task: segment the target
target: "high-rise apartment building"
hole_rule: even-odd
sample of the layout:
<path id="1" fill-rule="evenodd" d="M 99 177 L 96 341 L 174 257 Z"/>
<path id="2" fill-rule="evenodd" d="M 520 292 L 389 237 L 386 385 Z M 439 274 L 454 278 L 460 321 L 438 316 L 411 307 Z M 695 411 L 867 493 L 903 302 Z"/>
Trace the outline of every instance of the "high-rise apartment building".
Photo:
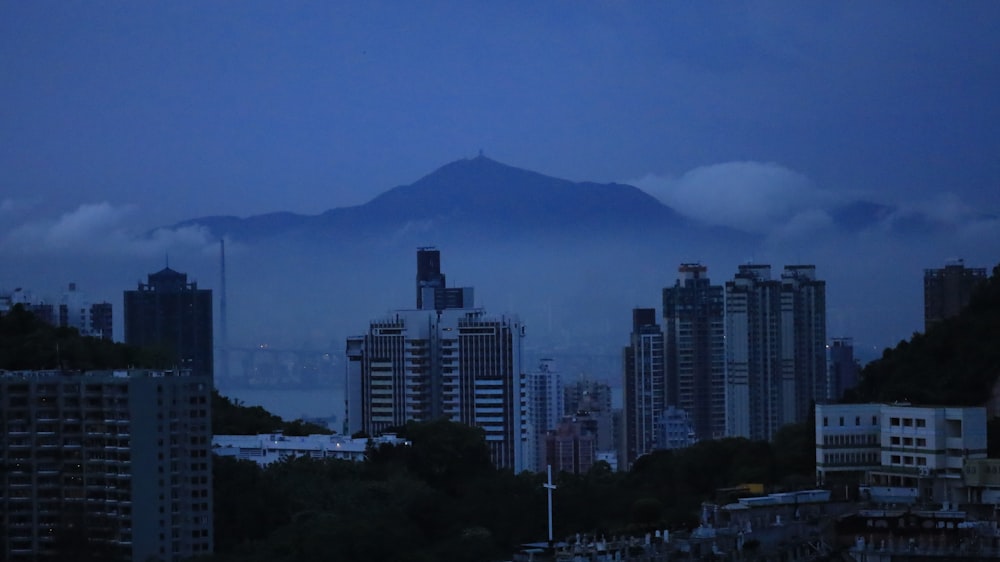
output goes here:
<path id="1" fill-rule="evenodd" d="M 679 276 L 674 286 L 663 289 L 663 311 L 666 348 L 667 404 L 688 412 L 697 440 L 723 437 L 726 431 L 724 301 L 723 285 L 711 285 L 705 266 L 697 263 L 686 263 L 679 266 Z"/>
<path id="2" fill-rule="evenodd" d="M 826 312 L 825 282 L 816 278 L 815 265 L 787 265 L 781 274 L 782 290 L 782 349 L 783 379 L 787 380 L 790 376 L 794 379 L 795 393 L 794 423 L 806 421 L 812 414 L 812 406 L 815 402 L 832 399 L 827 393 Z"/>
<path id="3" fill-rule="evenodd" d="M 561 376 L 552 359 L 543 357 L 535 370 L 527 373 L 525 381 L 526 417 L 526 426 L 528 434 L 528 442 L 525 449 L 527 453 L 526 466 L 536 471 L 544 471 L 544 466 L 540 464 L 539 448 L 542 436 L 558 427 L 564 416 L 564 392 Z"/>
<path id="4" fill-rule="evenodd" d="M 782 359 L 782 286 L 780 281 L 771 279 L 771 267 L 767 265 L 741 265 L 733 280 L 726 282 L 726 408 L 727 436 L 761 439 L 769 439 L 780 426 L 794 419 L 794 379 L 790 376 L 785 380 Z"/>
<path id="5" fill-rule="evenodd" d="M 109 340 L 113 339 L 113 317 L 111 304 L 106 302 L 93 303 L 81 292 L 77 290 L 76 283 L 70 283 L 59 304 L 59 316 L 58 325 L 64 327 L 75 327 L 81 335 Z"/>
<path id="6" fill-rule="evenodd" d="M 966 268 L 962 259 L 946 262 L 945 268 L 933 269 L 925 269 L 924 274 L 924 311 L 925 331 L 945 319 L 956 315 L 967 306 L 976 287 L 986 279 L 987 275 L 985 268 Z"/>
<path id="7" fill-rule="evenodd" d="M 629 345 L 623 349 L 623 396 L 624 438 L 622 459 L 626 467 L 630 467 L 637 458 L 656 449 L 660 418 L 666 406 L 667 395 L 664 356 L 664 335 L 656 319 L 656 310 L 651 308 L 637 308 L 632 311 L 633 319 Z"/>
<path id="8" fill-rule="evenodd" d="M 11 562 L 73 559 L 81 548 L 106 554 L 107 559 L 178 561 L 209 554 L 213 551 L 211 443 L 211 377 L 185 373 L 138 370 L 82 373 L 49 372 L 0 372 L 0 498 L 0 558 Z"/>
<path id="9" fill-rule="evenodd" d="M 443 418 L 484 429 L 494 464 L 519 471 L 528 468 L 525 447 L 529 435 L 526 422 L 525 379 L 520 361 L 524 327 L 516 317 L 491 317 L 463 298 L 472 291 L 463 292 L 462 307 L 445 306 L 439 309 L 435 293 L 441 293 L 444 276 L 440 272 L 438 251 L 418 250 L 418 309 L 396 310 L 388 317 L 370 322 L 367 333 L 347 339 L 347 392 L 348 432 L 362 431 L 376 435 L 411 420 L 425 421 Z"/>
<path id="10" fill-rule="evenodd" d="M 816 279 L 814 266 L 786 266 L 779 280 L 771 279 L 771 265 L 748 264 L 740 266 L 733 280 L 726 282 L 726 435 L 769 440 L 782 425 L 806 420 L 814 401 L 828 400 L 831 392 L 827 379 L 826 342 L 825 283 Z"/>
<path id="11" fill-rule="evenodd" d="M 147 283 L 139 283 L 137 290 L 124 291 L 124 326 L 125 342 L 130 345 L 158 349 L 173 354 L 179 368 L 200 375 L 211 375 L 213 371 L 213 310 L 211 290 L 198 288 L 197 283 L 187 281 L 187 275 L 168 268 L 149 275 Z"/>

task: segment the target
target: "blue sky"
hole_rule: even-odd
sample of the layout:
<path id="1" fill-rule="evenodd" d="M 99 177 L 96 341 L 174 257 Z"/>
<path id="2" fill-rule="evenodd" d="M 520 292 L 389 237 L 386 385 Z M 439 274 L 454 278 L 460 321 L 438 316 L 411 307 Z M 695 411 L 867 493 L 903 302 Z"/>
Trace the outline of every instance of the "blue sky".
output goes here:
<path id="1" fill-rule="evenodd" d="M 0 212 L 8 225 L 43 220 L 90 205 L 104 205 L 109 215 L 152 226 L 203 215 L 248 215 L 280 210 L 312 214 L 334 207 L 361 203 L 390 187 L 411 182 L 444 163 L 483 151 L 501 162 L 572 180 L 634 181 L 650 191 L 665 190 L 693 172 L 729 164 L 724 184 L 759 186 L 758 175 L 744 183 L 738 174 L 764 166 L 824 194 L 857 194 L 887 202 L 941 202 L 992 214 L 1000 211 L 1000 2 L 961 2 L 43 2 L 0 3 Z M 781 197 L 761 197 L 762 205 L 783 204 Z"/>

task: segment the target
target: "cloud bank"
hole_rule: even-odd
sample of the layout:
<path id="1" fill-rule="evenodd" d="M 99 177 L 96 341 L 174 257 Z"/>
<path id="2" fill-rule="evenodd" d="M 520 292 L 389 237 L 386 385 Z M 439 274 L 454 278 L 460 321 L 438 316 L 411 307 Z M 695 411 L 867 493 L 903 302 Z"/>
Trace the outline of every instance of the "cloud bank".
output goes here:
<path id="1" fill-rule="evenodd" d="M 828 224 L 830 219 L 824 216 L 826 211 L 835 205 L 837 199 L 832 193 L 817 188 L 806 176 L 777 164 L 748 161 L 737 161 L 710 165 L 693 169 L 676 178 L 651 175 L 629 182 L 656 197 L 665 204 L 685 215 L 710 225 L 730 227 L 752 233 L 767 233 L 779 228 L 798 228 Z"/>
<path id="2" fill-rule="evenodd" d="M 159 255 L 176 248 L 191 250 L 208 249 L 214 243 L 203 228 L 194 226 L 177 229 L 158 229 L 150 233 L 140 233 L 130 228 L 129 224 L 137 210 L 131 206 L 115 206 L 105 202 L 82 205 L 53 219 L 40 219 L 17 224 L 2 234 L 0 241 L 0 253 L 9 255 L 74 253 L 80 255 L 145 257 Z M 8 210 L 7 201 L 3 201 L 3 209 Z"/>

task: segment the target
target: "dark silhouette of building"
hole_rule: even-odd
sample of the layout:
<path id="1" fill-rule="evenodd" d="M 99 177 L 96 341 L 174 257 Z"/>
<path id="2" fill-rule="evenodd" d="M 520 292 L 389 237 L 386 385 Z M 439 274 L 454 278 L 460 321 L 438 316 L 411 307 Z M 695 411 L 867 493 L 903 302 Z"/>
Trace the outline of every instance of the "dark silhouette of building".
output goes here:
<path id="1" fill-rule="evenodd" d="M 705 265 L 694 263 L 679 266 L 679 277 L 674 286 L 663 289 L 663 308 L 667 371 L 667 404 L 681 409 L 690 414 L 697 441 L 724 437 L 726 428 L 725 409 L 725 367 L 724 300 L 723 285 L 711 285 Z"/>
<path id="2" fill-rule="evenodd" d="M 472 308 L 474 303 L 473 289 L 469 287 L 446 287 L 446 277 L 441 271 L 439 250 L 432 247 L 420 247 L 417 253 L 416 301 L 417 309 L 423 310 L 428 309 L 436 310 Z"/>
<path id="3" fill-rule="evenodd" d="M 213 375 L 213 315 L 211 290 L 198 288 L 196 282 L 188 282 L 187 275 L 173 270 L 168 267 L 156 273 L 148 275 L 148 283 L 139 283 L 137 290 L 124 291 L 124 324 L 125 342 L 131 345 L 162 350 L 172 354 L 178 368 L 189 370 L 195 375 Z"/>
<path id="4" fill-rule="evenodd" d="M 830 393 L 830 399 L 837 401 L 843 399 L 844 391 L 856 387 L 859 381 L 860 366 L 854 356 L 853 338 L 834 338 L 831 343 L 829 354 L 830 361 L 829 365 Z"/>
<path id="5" fill-rule="evenodd" d="M 637 458 L 655 449 L 660 417 L 666 406 L 666 394 L 664 352 L 664 335 L 656 320 L 656 310 L 651 308 L 635 308 L 633 312 L 633 326 L 629 345 L 623 349 L 623 390 L 624 406 L 623 411 L 625 435 L 622 460 L 625 467 L 630 467 Z"/>
<path id="6" fill-rule="evenodd" d="M 924 309 L 925 331 L 929 330 L 932 326 L 947 318 L 953 317 L 966 307 L 976 287 L 986 279 L 986 268 L 966 268 L 962 259 L 946 262 L 945 268 L 935 269 L 924 269 Z"/>
<path id="7" fill-rule="evenodd" d="M 544 436 L 542 466 L 550 465 L 554 472 L 565 472 L 575 474 L 584 474 L 590 470 L 596 459 L 596 440 L 593 434 L 589 431 L 575 417 L 565 417 L 555 429 L 547 431 Z"/>

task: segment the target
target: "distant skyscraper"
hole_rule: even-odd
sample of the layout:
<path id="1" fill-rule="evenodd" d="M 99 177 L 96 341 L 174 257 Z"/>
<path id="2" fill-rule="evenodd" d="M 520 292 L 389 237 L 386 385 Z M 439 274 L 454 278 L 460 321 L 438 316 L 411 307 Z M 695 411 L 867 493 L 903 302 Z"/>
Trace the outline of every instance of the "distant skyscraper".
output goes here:
<path id="1" fill-rule="evenodd" d="M 514 317 L 488 317 L 482 309 L 473 308 L 473 302 L 463 300 L 462 307 L 429 308 L 433 292 L 444 290 L 437 251 L 418 250 L 418 309 L 396 310 L 388 318 L 372 321 L 365 335 L 347 338 L 347 398 L 348 430 L 376 435 L 411 420 L 426 421 L 443 418 L 484 429 L 494 464 L 519 471 L 528 468 L 525 447 L 527 439 L 525 380 L 521 364 L 521 342 L 524 335 L 523 325 Z"/>
<path id="2" fill-rule="evenodd" d="M 826 315 L 825 282 L 816 278 L 815 265 L 790 265 L 785 267 L 781 277 L 782 285 L 782 344 L 783 380 L 787 380 L 791 372 L 794 379 L 795 391 L 795 423 L 807 421 L 812 414 L 812 403 L 829 399 L 827 391 Z"/>
<path id="3" fill-rule="evenodd" d="M 196 282 L 188 282 L 186 274 L 167 268 L 148 276 L 148 283 L 140 283 L 137 290 L 124 291 L 124 321 L 125 343 L 136 346 L 162 349 L 174 354 L 180 368 L 199 375 L 211 375 L 213 371 L 213 315 L 211 290 L 198 289 Z"/>
<path id="4" fill-rule="evenodd" d="M 623 453 L 625 466 L 630 467 L 637 458 L 655 449 L 660 418 L 666 406 L 666 394 L 663 333 L 656 321 L 656 310 L 651 308 L 635 308 L 633 312 L 633 324 L 629 345 L 623 350 L 623 390 L 624 406 L 623 410 L 625 435 Z"/>
<path id="5" fill-rule="evenodd" d="M 966 268 L 962 259 L 947 262 L 944 268 L 936 269 L 925 269 L 924 274 L 924 311 L 925 331 L 945 319 L 956 315 L 967 306 L 976 287 L 985 280 L 987 276 L 985 268 Z"/>
<path id="6" fill-rule="evenodd" d="M 612 407 L 611 387 L 606 382 L 583 378 L 565 386 L 565 402 L 564 411 L 566 416 L 574 416 L 584 430 L 588 431 L 595 436 L 597 450 L 601 452 L 618 451 L 622 436 L 615 429 L 615 412 Z"/>
<path id="7" fill-rule="evenodd" d="M 834 338 L 829 349 L 829 382 L 830 390 L 828 394 L 830 400 L 837 401 L 842 400 L 845 391 L 857 387 L 860 367 L 854 356 L 853 340 L 849 338 Z"/>
<path id="8" fill-rule="evenodd" d="M 695 263 L 680 265 L 678 282 L 663 291 L 663 309 L 666 346 L 667 403 L 685 411 L 690 416 L 697 440 L 717 438 L 725 436 L 725 368 L 724 305 L 723 286 L 711 285 L 705 266 Z"/>
<path id="9" fill-rule="evenodd" d="M 526 418 L 527 428 L 529 432 L 526 450 L 529 456 L 538 454 L 539 438 L 550 430 L 555 430 L 563 418 L 564 414 L 564 395 L 560 373 L 556 370 L 553 360 L 547 358 L 541 360 L 537 369 L 526 374 Z M 536 471 L 541 471 L 545 468 L 538 463 L 538 459 L 526 458 L 527 466 Z"/>
<path id="10" fill-rule="evenodd" d="M 473 308 L 474 300 L 472 287 L 446 287 L 445 277 L 440 268 L 440 251 L 431 247 L 418 248 L 417 257 L 416 305 L 418 309 L 438 310 L 451 309 Z"/>

